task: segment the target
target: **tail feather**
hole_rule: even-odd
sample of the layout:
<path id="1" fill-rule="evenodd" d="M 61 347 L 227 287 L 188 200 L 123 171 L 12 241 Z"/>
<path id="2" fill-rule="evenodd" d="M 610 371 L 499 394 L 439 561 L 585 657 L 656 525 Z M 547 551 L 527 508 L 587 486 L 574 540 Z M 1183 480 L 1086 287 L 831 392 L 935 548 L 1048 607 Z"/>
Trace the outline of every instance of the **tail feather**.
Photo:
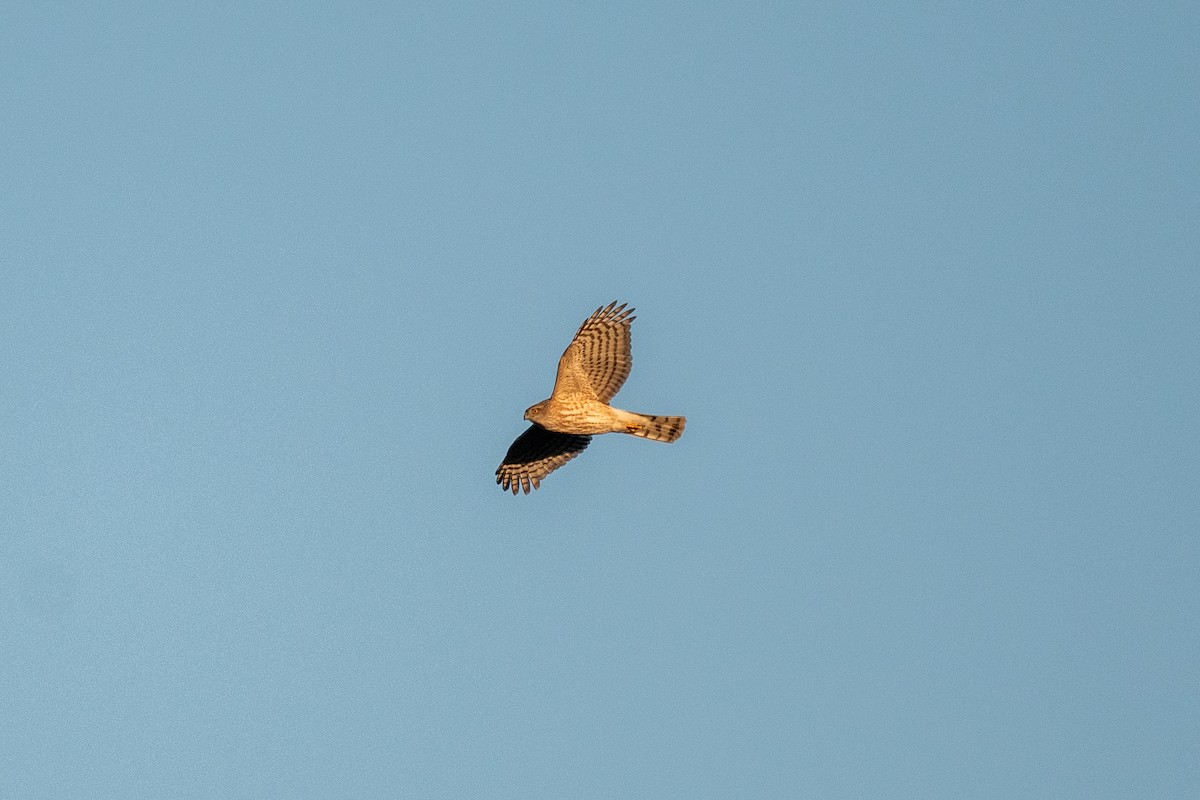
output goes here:
<path id="1" fill-rule="evenodd" d="M 663 442 L 674 442 L 682 435 L 687 418 L 680 416 L 643 415 L 638 413 L 638 422 L 627 426 L 626 432 L 636 436 Z"/>

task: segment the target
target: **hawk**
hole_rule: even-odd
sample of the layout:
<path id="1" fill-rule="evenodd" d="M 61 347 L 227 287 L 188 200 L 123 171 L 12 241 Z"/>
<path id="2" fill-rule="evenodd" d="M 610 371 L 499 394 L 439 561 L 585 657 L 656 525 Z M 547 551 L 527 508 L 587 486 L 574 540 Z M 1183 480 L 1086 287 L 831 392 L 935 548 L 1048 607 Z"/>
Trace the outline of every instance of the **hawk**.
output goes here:
<path id="1" fill-rule="evenodd" d="M 524 419 L 534 423 L 514 441 L 496 472 L 496 480 L 503 490 L 530 492 L 531 488 L 537 489 L 545 476 L 575 457 L 587 447 L 593 435 L 614 432 L 624 433 L 658 441 L 673 442 L 683 433 L 686 417 L 645 415 L 618 409 L 608 404 L 627 378 L 631 368 L 631 326 L 634 309 L 614 303 L 598 308 L 581 326 L 560 359 L 552 396 L 526 409 Z"/>

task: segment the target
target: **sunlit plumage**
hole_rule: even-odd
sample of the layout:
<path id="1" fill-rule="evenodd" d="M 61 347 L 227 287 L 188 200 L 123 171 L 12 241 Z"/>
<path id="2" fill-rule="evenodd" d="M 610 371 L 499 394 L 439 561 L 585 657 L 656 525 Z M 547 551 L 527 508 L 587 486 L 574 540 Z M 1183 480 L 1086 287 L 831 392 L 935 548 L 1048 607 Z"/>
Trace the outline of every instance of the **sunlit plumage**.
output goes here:
<path id="1" fill-rule="evenodd" d="M 581 326 L 560 359 L 552 396 L 528 408 L 524 417 L 534 424 L 514 441 L 496 472 L 497 483 L 505 490 L 529 492 L 537 488 L 544 477 L 576 456 L 587 447 L 593 435 L 616 432 L 672 443 L 682 434 L 686 421 L 685 417 L 647 415 L 621 410 L 608 404 L 624 383 L 631 369 L 631 326 L 634 309 L 614 303 L 596 310 Z"/>

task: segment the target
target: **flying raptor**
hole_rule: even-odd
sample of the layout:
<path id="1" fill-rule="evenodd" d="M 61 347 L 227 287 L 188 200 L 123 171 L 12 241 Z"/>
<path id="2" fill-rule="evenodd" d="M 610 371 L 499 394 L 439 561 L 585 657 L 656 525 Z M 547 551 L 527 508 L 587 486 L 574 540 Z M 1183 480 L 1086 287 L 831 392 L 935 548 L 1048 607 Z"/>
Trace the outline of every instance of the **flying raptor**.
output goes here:
<path id="1" fill-rule="evenodd" d="M 638 414 L 613 407 L 609 403 L 623 385 L 631 369 L 631 326 L 634 309 L 614 303 L 596 310 L 581 326 L 560 359 L 551 397 L 528 408 L 523 418 L 534 423 L 514 441 L 496 472 L 496 482 L 505 490 L 529 492 L 538 487 L 545 476 L 575 457 L 587 447 L 593 435 L 616 432 L 672 443 L 683 433 L 686 417 Z"/>

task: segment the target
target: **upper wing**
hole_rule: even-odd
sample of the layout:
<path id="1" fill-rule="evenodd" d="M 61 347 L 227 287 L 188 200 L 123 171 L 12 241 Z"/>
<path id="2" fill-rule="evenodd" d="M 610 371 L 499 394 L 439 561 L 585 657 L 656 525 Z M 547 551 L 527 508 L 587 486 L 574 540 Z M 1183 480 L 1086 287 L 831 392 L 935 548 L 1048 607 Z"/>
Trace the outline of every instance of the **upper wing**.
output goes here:
<path id="1" fill-rule="evenodd" d="M 626 309 L 625 303 L 617 306 L 615 301 L 606 307 L 599 308 L 581 326 L 560 360 L 553 395 L 578 394 L 593 396 L 606 404 L 618 392 L 628 376 L 632 365 L 631 348 L 631 328 L 633 308 Z"/>
<path id="2" fill-rule="evenodd" d="M 506 491 L 510 489 L 515 496 L 521 488 L 527 495 L 531 488 L 537 489 L 542 478 L 575 457 L 586 448 L 590 441 L 591 436 L 556 433 L 534 424 L 514 441 L 496 472 L 497 483 Z"/>

